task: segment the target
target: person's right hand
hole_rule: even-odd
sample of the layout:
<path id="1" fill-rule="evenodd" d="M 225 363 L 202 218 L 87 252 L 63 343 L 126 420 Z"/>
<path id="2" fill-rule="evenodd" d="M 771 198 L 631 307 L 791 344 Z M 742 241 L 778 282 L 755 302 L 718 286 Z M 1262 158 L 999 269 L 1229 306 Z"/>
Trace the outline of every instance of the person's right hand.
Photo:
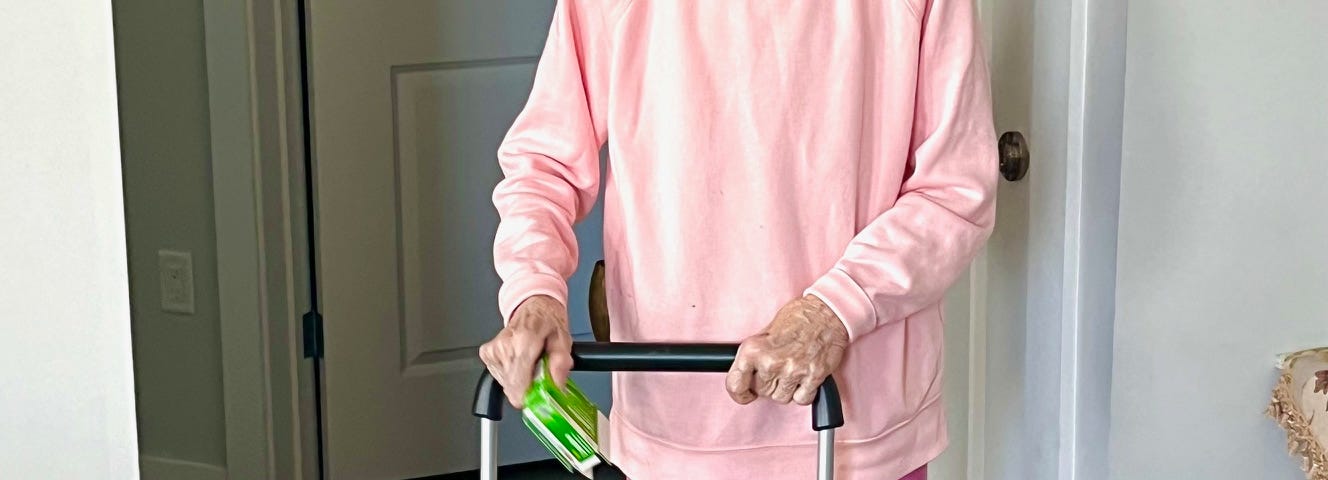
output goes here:
<path id="1" fill-rule="evenodd" d="M 554 381 L 560 388 L 565 386 L 572 364 L 571 351 L 572 339 L 569 331 L 567 309 L 557 300 L 547 295 L 535 295 L 522 302 L 513 313 L 507 325 L 492 340 L 480 346 L 479 355 L 491 374 L 503 388 L 510 403 L 518 409 L 523 408 L 524 396 L 530 385 L 541 356 L 547 356 L 550 372 Z"/>

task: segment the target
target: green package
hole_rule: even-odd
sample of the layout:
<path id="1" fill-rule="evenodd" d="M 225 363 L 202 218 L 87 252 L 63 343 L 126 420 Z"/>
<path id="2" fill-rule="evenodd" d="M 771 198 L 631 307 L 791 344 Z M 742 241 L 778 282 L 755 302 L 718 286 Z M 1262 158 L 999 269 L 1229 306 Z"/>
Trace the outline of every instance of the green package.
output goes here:
<path id="1" fill-rule="evenodd" d="M 542 361 L 535 377 L 525 395 L 525 407 L 522 413 L 523 421 L 536 437 L 569 471 L 580 473 L 588 478 L 592 478 L 592 469 L 601 462 L 601 455 L 607 456 L 601 445 L 600 439 L 607 440 L 601 429 L 607 426 L 607 420 L 592 401 L 569 379 L 564 389 L 559 389 L 551 377 L 546 363 Z"/>

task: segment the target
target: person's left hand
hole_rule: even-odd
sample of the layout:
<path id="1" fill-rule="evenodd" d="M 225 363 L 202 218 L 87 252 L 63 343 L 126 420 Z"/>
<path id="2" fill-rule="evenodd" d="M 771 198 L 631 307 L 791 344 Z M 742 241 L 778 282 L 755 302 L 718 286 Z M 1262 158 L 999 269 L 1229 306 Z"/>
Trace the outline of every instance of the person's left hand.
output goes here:
<path id="1" fill-rule="evenodd" d="M 735 361 L 727 375 L 726 388 L 735 402 L 745 405 L 762 396 L 783 404 L 792 401 L 800 405 L 808 405 L 814 400 L 820 384 L 838 368 L 849 341 L 849 335 L 843 323 L 821 299 L 813 295 L 808 295 L 784 305 L 765 329 L 742 342 Z"/>

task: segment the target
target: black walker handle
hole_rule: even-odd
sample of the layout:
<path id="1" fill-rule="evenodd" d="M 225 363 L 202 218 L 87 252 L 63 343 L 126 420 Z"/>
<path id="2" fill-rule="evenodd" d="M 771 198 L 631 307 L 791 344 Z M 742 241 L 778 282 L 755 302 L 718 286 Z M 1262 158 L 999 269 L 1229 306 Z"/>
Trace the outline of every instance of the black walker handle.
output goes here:
<path id="1" fill-rule="evenodd" d="M 727 372 L 735 360 L 739 345 L 735 344 L 681 344 L 659 343 L 583 342 L 575 342 L 572 347 L 573 370 L 580 371 L 694 372 Z M 840 396 L 833 377 L 827 377 L 820 387 L 813 403 L 813 430 L 819 431 L 841 427 L 844 423 Z M 481 375 L 475 393 L 474 416 L 496 421 L 501 420 L 505 398 L 502 388 L 486 369 Z"/>

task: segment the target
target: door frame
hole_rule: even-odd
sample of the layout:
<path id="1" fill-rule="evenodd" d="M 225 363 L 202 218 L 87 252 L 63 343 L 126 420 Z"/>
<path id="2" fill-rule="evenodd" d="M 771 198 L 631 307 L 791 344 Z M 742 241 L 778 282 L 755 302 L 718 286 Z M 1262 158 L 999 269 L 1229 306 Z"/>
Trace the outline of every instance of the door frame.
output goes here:
<path id="1" fill-rule="evenodd" d="M 1045 179 L 1042 188 L 1053 200 L 1062 195 L 1065 209 L 1034 212 L 1047 216 L 1029 220 L 1061 224 L 1061 248 L 1029 252 L 1029 262 L 1061 268 L 1029 273 L 1027 299 L 1031 303 L 1049 294 L 1057 294 L 1061 305 L 1045 319 L 1028 318 L 1027 326 L 1059 326 L 1059 339 L 1052 342 L 1057 348 L 1060 367 L 1057 379 L 1015 379 L 1055 392 L 1056 427 L 1050 431 L 1040 430 L 1028 436 L 1011 432 L 1034 447 L 1053 447 L 1056 453 L 1045 461 L 1053 462 L 1057 480 L 1095 480 L 1107 478 L 1116 272 L 1116 252 L 1124 98 L 1124 85 L 1128 3 L 1115 0 L 1071 0 L 1063 12 L 1042 4 L 1037 6 L 1053 13 L 1038 12 L 1036 41 L 1066 46 L 1065 57 L 1048 60 L 1034 76 L 1049 77 L 1066 86 L 1066 97 L 1032 105 L 1035 117 L 1066 119 L 1064 124 L 1043 128 L 1062 138 L 1032 139 L 1033 166 L 1025 182 L 1039 181 L 1032 177 L 1048 163 L 1064 159 L 1062 178 Z M 986 361 L 989 330 L 1007 327 L 988 322 L 988 254 L 984 249 L 970 268 L 970 325 L 968 423 L 968 480 L 985 479 L 987 426 L 985 409 L 988 384 Z M 999 0 L 976 0 L 981 19 L 992 19 Z M 991 59 L 992 29 L 982 34 L 989 63 Z M 1037 333 L 1020 331 L 1019 337 Z"/>
<path id="2" fill-rule="evenodd" d="M 313 368 L 302 357 L 299 315 L 308 309 L 303 167 L 303 126 L 296 0 L 203 0 L 208 72 L 213 186 L 216 223 L 228 475 L 234 478 L 317 478 L 318 466 Z M 1049 142 L 1065 146 L 1063 151 L 1033 149 L 1035 170 L 1041 160 L 1065 159 L 1063 249 L 1048 253 L 1047 261 L 1063 266 L 1058 278 L 1029 281 L 1053 284 L 1060 294 L 1059 318 L 1047 319 L 1060 327 L 1060 375 L 1052 380 L 1058 390 L 1058 438 L 1047 440 L 1055 446 L 1058 480 L 1106 479 L 1114 316 L 1116 240 L 1124 85 L 1127 2 L 1108 0 L 1070 0 L 1067 29 L 1052 29 L 1042 41 L 1064 41 L 1069 50 L 1063 73 L 1068 95 L 1064 102 L 1051 102 L 1067 120 L 1063 138 Z M 987 319 L 988 255 L 983 251 L 970 269 L 968 480 L 985 479 L 987 344 L 989 325 Z M 987 19 L 999 0 L 977 0 L 982 17 Z"/>
<path id="3" fill-rule="evenodd" d="M 1114 338 L 1117 235 L 1121 168 L 1128 2 L 1113 0 L 1072 0 L 1070 18 L 1069 98 L 1067 102 L 1064 271 L 1062 279 L 1061 358 L 1058 458 L 1058 479 L 1071 480 L 1107 479 L 1109 472 L 1110 403 Z"/>
<path id="4" fill-rule="evenodd" d="M 211 140 L 211 162 L 216 230 L 226 448 L 226 473 L 229 478 L 278 479 L 315 479 L 320 473 L 313 365 L 303 357 L 301 315 L 309 309 L 304 166 L 303 88 L 300 73 L 299 19 L 296 0 L 203 0 Z"/>

